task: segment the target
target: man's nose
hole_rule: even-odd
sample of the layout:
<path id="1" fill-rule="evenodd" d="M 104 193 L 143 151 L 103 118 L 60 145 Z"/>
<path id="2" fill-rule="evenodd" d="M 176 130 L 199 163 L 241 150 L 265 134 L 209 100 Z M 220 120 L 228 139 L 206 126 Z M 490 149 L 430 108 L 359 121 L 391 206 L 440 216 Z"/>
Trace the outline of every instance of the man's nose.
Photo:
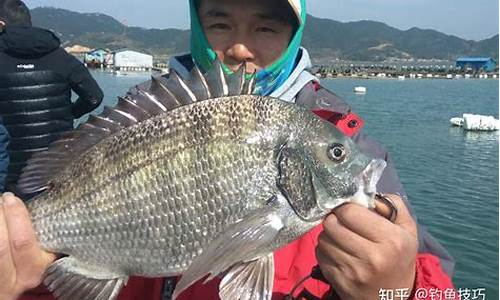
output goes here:
<path id="1" fill-rule="evenodd" d="M 241 63 L 247 61 L 252 61 L 256 58 L 255 57 L 254 53 L 250 50 L 248 46 L 243 43 L 235 43 L 235 44 L 228 48 L 228 49 L 226 54 L 236 61 L 236 62 Z"/>

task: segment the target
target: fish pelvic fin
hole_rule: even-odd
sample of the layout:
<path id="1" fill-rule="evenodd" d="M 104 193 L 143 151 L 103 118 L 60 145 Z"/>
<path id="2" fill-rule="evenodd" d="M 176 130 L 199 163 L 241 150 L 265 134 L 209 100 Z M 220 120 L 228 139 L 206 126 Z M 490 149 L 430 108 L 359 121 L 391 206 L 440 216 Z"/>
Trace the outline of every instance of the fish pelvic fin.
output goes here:
<path id="1" fill-rule="evenodd" d="M 56 299 L 61 300 L 81 299 L 104 300 L 115 300 L 121 290 L 127 283 L 128 277 L 121 274 L 115 274 L 98 267 L 94 267 L 84 264 L 77 260 L 71 257 L 65 257 L 53 263 L 46 272 L 44 281 L 43 282 L 46 286 L 53 294 Z"/>
<path id="2" fill-rule="evenodd" d="M 46 151 L 34 154 L 28 161 L 18 181 L 17 189 L 21 195 L 28 195 L 49 189 L 54 178 L 77 157 L 104 139 L 124 129 L 161 114 L 179 107 L 208 99 L 249 94 L 253 93 L 255 86 L 255 75 L 247 79 L 245 67 L 232 74 L 228 75 L 223 72 L 220 61 L 210 71 L 204 74 L 196 66 L 191 70 L 189 78 L 184 79 L 172 69 L 168 77 L 160 76 L 153 76 L 149 82 L 133 87 L 125 97 L 119 97 L 117 104 L 113 107 L 106 106 L 100 114 L 91 115 L 87 121 L 78 126 L 75 130 L 62 134 L 60 139 L 51 144 Z"/>
<path id="3" fill-rule="evenodd" d="M 269 253 L 267 249 L 284 226 L 284 223 L 277 209 L 269 206 L 255 211 L 236 224 L 230 225 L 226 231 L 221 234 L 196 258 L 188 269 L 182 276 L 176 287 L 173 296 L 173 300 L 192 284 L 208 275 L 204 281 L 204 283 L 209 281 L 220 274 L 234 266 L 244 264 L 233 272 L 229 272 L 230 276 L 225 282 L 223 286 L 233 286 L 231 277 L 237 280 L 242 280 L 243 277 L 249 280 L 248 284 L 241 287 L 243 292 L 252 289 L 251 295 L 255 293 L 265 293 L 266 295 L 272 291 L 272 281 L 269 286 L 269 276 L 273 277 L 272 274 L 253 274 L 252 272 L 259 272 L 268 270 L 265 266 L 269 267 L 269 262 L 257 262 L 257 266 L 252 264 L 257 258 L 266 257 Z M 269 299 L 263 295 L 252 299 Z M 262 285 L 258 287 L 259 281 Z M 229 299 L 239 299 L 237 298 L 226 298 Z"/>
<path id="4" fill-rule="evenodd" d="M 219 286 L 219 295 L 222 300 L 238 299 L 243 300 L 251 300 L 255 299 L 264 300 L 270 300 L 272 296 L 273 285 L 274 281 L 274 255 L 271 253 L 256 260 L 234 266 L 223 278 Z"/>

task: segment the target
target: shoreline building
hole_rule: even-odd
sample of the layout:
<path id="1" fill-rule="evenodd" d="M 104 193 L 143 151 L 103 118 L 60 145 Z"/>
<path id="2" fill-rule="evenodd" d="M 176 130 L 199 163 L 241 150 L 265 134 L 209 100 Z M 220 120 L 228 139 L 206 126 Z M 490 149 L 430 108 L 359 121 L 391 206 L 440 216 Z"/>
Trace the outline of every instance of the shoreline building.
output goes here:
<path id="1" fill-rule="evenodd" d="M 110 57 L 110 52 L 104 49 L 97 48 L 85 54 L 84 59 L 84 63 L 90 68 L 102 68 L 111 64 Z"/>
<path id="2" fill-rule="evenodd" d="M 488 72 L 493 72 L 495 71 L 497 67 L 497 63 L 490 57 L 463 57 L 457 59 L 456 64 L 457 67 L 462 69 L 463 70 L 481 71 Z"/>
<path id="3" fill-rule="evenodd" d="M 114 53 L 114 70 L 119 71 L 151 71 L 153 68 L 153 56 L 146 54 L 134 51 L 128 50 L 122 50 Z"/>

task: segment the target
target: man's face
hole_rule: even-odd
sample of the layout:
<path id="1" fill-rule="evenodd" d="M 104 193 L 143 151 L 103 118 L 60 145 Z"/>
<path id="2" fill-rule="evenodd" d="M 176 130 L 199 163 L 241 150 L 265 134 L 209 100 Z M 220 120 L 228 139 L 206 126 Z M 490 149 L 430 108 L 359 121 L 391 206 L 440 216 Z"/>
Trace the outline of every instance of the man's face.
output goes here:
<path id="1" fill-rule="evenodd" d="M 289 45 L 293 30 L 293 16 L 283 1 L 267 0 L 200 0 L 199 15 L 202 26 L 209 43 L 221 61 L 234 71 L 246 62 L 247 66 L 247 72 L 252 73 L 268 66 L 280 58 Z"/>

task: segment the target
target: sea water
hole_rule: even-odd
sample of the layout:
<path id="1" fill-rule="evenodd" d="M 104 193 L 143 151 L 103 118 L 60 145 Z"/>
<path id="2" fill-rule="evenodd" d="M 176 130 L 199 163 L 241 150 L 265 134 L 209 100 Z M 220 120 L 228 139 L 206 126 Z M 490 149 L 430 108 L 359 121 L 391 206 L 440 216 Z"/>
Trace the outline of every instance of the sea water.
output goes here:
<path id="1" fill-rule="evenodd" d="M 497 80 L 462 79 L 458 80 L 388 80 L 335 79 L 323 81 L 323 85 L 343 97 L 366 122 L 364 130 L 383 145 L 390 152 L 420 223 L 445 247 L 457 261 L 453 281 L 457 289 L 483 290 L 487 299 L 498 299 L 498 209 L 499 139 L 498 132 L 466 132 L 450 125 L 449 119 L 467 113 L 490 115 L 498 118 L 499 100 L 499 85 Z M 123 96 L 131 86 L 149 80 L 150 74 L 140 73 L 117 76 L 103 72 L 92 72 L 104 91 L 106 104 L 115 104 L 117 96 Z M 359 95 L 353 92 L 355 86 L 367 87 L 367 94 Z"/>
<path id="2" fill-rule="evenodd" d="M 467 132 L 460 128 L 450 126 L 449 119 L 453 117 L 461 117 L 463 113 L 491 115 L 498 119 L 499 103 L 499 84 L 497 80 L 363 80 L 337 79 L 323 82 L 325 86 L 337 93 L 351 104 L 354 111 L 366 121 L 365 131 L 384 145 L 394 160 L 400 177 L 421 224 L 445 247 L 456 260 L 456 267 L 453 281 L 457 289 L 486 289 L 487 299 L 498 299 L 498 268 L 499 238 L 498 231 L 499 137 L 498 132 Z M 353 94 L 354 86 L 364 86 L 368 89 L 365 95 Z"/>

